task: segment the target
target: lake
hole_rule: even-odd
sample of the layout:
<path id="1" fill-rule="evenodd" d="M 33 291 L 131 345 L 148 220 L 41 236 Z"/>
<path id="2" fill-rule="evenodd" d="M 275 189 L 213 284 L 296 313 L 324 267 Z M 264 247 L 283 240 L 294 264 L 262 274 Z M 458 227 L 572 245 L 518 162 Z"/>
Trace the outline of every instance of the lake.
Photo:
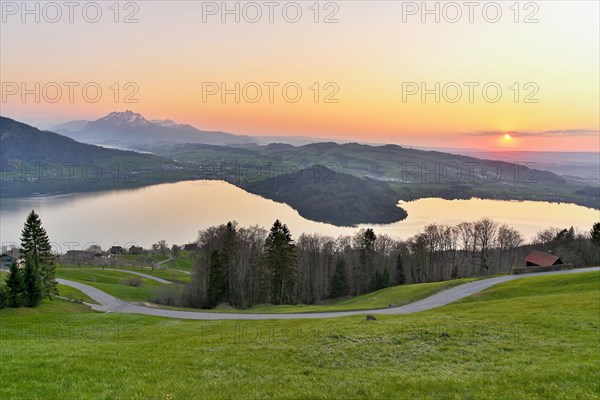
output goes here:
<path id="1" fill-rule="evenodd" d="M 139 189 L 16 199 L 3 198 L 0 205 L 1 237 L 2 246 L 18 242 L 27 213 L 33 209 L 39 214 L 54 246 L 59 251 L 84 248 L 91 244 L 98 244 L 105 248 L 114 245 L 128 246 L 135 244 L 147 247 L 163 238 L 170 244 L 183 244 L 196 240 L 198 230 L 234 220 L 243 226 L 258 225 L 268 228 L 277 218 L 288 225 L 296 239 L 302 233 L 320 233 L 334 236 L 354 233 L 360 228 L 350 227 L 338 227 L 305 219 L 290 207 L 246 192 L 228 183 L 219 181 L 188 181 L 150 186 Z M 473 199 L 469 200 L 449 200 L 427 198 L 400 204 L 408 211 L 408 219 L 393 224 L 372 226 L 378 233 L 386 233 L 395 238 L 405 239 L 421 231 L 425 225 L 431 223 L 456 224 L 463 221 L 473 221 L 488 216 L 501 223 L 506 223 L 516 228 L 529 240 L 540 230 L 547 227 L 574 227 L 588 231 L 600 217 L 599 211 L 577 205 L 527 201 L 523 202 Z"/>

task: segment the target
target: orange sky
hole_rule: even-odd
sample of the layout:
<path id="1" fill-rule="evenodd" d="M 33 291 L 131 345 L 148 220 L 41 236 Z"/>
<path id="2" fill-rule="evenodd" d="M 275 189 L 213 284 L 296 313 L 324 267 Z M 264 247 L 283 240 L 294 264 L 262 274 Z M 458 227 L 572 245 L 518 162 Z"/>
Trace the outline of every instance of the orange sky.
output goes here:
<path id="1" fill-rule="evenodd" d="M 440 12 L 439 24 L 430 15 L 424 24 L 420 12 L 413 15 L 403 8 L 407 2 L 336 2 L 337 8 L 321 3 L 317 23 L 310 3 L 301 3 L 302 17 L 297 23 L 286 22 L 281 11 L 274 13 L 274 23 L 269 23 L 266 8 L 260 21 L 251 24 L 241 10 L 239 24 L 232 15 L 207 14 L 202 2 L 137 2 L 139 10 L 120 9 L 119 21 L 134 10 L 138 23 L 116 23 L 108 3 L 103 3 L 103 18 L 95 24 L 84 21 L 81 11 L 74 14 L 75 21 L 48 22 L 43 14 L 37 24 L 30 15 L 23 24 L 19 10 L 4 10 L 0 41 L 2 93 L 1 114 L 43 127 L 74 119 L 95 119 L 115 110 L 131 109 L 151 119 L 168 118 L 204 129 L 256 135 L 300 135 L 371 142 L 388 142 L 415 146 L 531 150 L 600 151 L 599 120 L 599 10 L 597 2 L 536 2 L 538 9 L 526 9 L 522 1 L 518 18 L 509 7 L 512 2 L 500 2 L 502 15 L 497 23 L 487 22 L 481 10 L 473 12 L 474 23 L 469 23 L 466 8 L 458 23 L 447 22 L 454 14 Z M 223 102 L 219 93 L 206 96 L 206 84 L 213 82 L 231 89 L 240 82 L 240 103 L 230 93 Z M 103 90 L 97 103 L 86 102 L 79 88 L 93 81 Z M 302 97 L 296 102 L 287 101 L 280 89 L 289 82 L 302 89 Z M 12 94 L 13 84 L 33 89 L 40 82 L 40 102 L 32 95 Z M 64 90 L 56 104 L 47 100 L 56 94 L 50 86 L 42 93 L 48 82 L 57 82 Z M 135 103 L 125 102 L 126 82 L 136 83 Z M 243 86 L 255 81 L 262 90 L 261 100 L 251 103 L 256 85 L 249 85 L 244 98 Z M 70 102 L 64 82 L 79 83 Z M 265 82 L 277 82 L 272 103 Z M 504 132 L 516 132 L 510 141 L 501 139 Z M 497 87 L 503 92 L 496 103 L 492 101 Z M 322 23 L 329 13 L 338 23 Z M 428 95 L 422 98 L 422 88 L 437 92 Z M 115 100 L 114 82 L 118 82 L 119 98 Z M 467 82 L 475 87 L 470 101 Z M 523 23 L 528 14 L 538 23 Z M 324 102 L 329 93 L 336 102 Z M 320 88 L 317 103 L 314 98 L 316 87 Z M 488 100 L 481 89 L 487 84 Z"/>

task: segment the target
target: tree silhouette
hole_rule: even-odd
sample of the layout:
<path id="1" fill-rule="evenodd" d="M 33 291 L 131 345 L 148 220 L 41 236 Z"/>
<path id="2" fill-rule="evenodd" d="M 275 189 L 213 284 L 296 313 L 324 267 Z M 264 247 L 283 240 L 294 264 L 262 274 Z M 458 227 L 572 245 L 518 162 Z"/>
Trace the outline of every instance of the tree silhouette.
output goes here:
<path id="1" fill-rule="evenodd" d="M 297 264 L 295 246 L 290 232 L 286 225 L 276 220 L 270 231 L 265 243 L 267 268 L 270 274 L 272 287 L 272 301 L 276 304 L 282 304 L 286 301 L 291 300 L 297 276 Z"/>
<path id="2" fill-rule="evenodd" d="M 24 288 L 23 276 L 22 272 L 18 267 L 16 263 L 12 263 L 10 267 L 10 272 L 6 284 L 6 289 L 7 305 L 10 307 L 19 307 L 23 304 Z"/>
<path id="3" fill-rule="evenodd" d="M 51 246 L 46 232 L 42 225 L 41 220 L 37 214 L 32 210 L 26 220 L 21 237 L 21 242 L 22 254 L 26 262 L 26 268 L 28 262 L 31 263 L 31 267 L 39 277 L 41 284 L 41 289 L 42 297 L 52 298 L 52 296 L 58 294 L 55 278 L 55 273 L 54 256 L 51 252 Z"/>

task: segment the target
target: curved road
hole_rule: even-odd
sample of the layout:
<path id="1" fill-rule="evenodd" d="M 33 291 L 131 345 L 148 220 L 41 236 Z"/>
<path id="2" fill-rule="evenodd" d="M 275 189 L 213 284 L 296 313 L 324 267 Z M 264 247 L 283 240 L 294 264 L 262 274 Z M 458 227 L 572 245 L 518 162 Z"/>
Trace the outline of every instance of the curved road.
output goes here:
<path id="1" fill-rule="evenodd" d="M 111 268 L 106 270 L 123 272 L 137 275 L 163 284 L 172 284 L 173 282 L 160 278 L 154 276 L 139 272 L 130 270 L 118 269 L 113 269 Z"/>
<path id="2" fill-rule="evenodd" d="M 70 286 L 81 291 L 101 305 L 89 305 L 95 310 L 107 312 L 115 312 L 141 314 L 182 319 L 205 320 L 264 320 L 287 319 L 317 319 L 341 317 L 353 315 L 376 314 L 405 314 L 418 312 L 440 307 L 466 297 L 500 283 L 531 276 L 580 273 L 595 271 L 600 271 L 599 267 L 529 274 L 503 276 L 475 281 L 441 291 L 427 298 L 401 306 L 382 309 L 330 312 L 274 314 L 258 314 L 226 313 L 182 311 L 146 307 L 141 305 L 120 300 L 100 290 L 82 283 L 57 278 L 58 283 Z"/>

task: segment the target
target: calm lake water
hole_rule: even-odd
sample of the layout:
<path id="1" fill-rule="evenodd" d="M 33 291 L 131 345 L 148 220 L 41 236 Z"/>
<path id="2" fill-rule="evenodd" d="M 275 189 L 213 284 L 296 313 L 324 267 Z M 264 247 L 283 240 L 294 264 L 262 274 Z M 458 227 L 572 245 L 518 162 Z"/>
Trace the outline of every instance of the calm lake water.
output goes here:
<path id="1" fill-rule="evenodd" d="M 33 208 L 39 214 L 56 250 L 81 249 L 94 242 L 105 248 L 115 244 L 124 246 L 134 244 L 148 247 L 162 239 L 170 243 L 184 244 L 196 239 L 198 230 L 236 219 L 241 226 L 258 225 L 268 228 L 277 218 L 288 225 L 296 238 L 302 233 L 320 233 L 334 236 L 355 233 L 359 228 L 337 227 L 304 219 L 291 207 L 246 192 L 228 183 L 216 181 L 188 181 L 129 190 L 20 199 L 2 199 L 0 207 L 1 243 L 5 245 L 18 242 L 26 215 Z M 541 228 L 573 226 L 588 231 L 592 224 L 600 219 L 600 211 L 575 205 L 538 202 L 522 202 L 487 200 L 446 200 L 430 198 L 401 203 L 408 213 L 408 219 L 393 224 L 373 226 L 377 232 L 384 233 L 399 239 L 405 239 L 421 231 L 425 225 L 431 223 L 456 224 L 463 221 L 473 221 L 487 216 L 516 228 L 530 240 Z"/>

